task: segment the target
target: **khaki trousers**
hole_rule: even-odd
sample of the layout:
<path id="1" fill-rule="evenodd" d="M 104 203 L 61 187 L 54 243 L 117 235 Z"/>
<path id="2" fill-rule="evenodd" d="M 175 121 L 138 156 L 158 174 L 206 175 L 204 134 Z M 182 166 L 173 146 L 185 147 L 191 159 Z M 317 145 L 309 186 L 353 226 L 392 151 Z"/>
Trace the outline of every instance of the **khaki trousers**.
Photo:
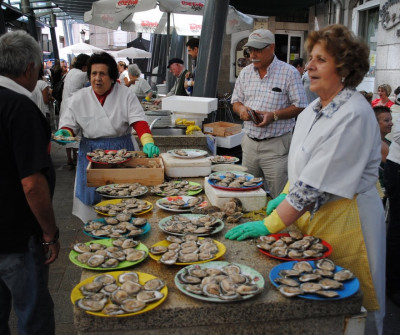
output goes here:
<path id="1" fill-rule="evenodd" d="M 242 147 L 242 165 L 248 168 L 247 172 L 255 176 L 264 178 L 266 184 L 270 193 L 273 198 L 277 197 L 283 189 L 288 179 L 288 154 L 292 136 L 290 132 L 281 136 L 261 141 L 255 141 L 246 136 L 243 137 L 241 145 Z"/>

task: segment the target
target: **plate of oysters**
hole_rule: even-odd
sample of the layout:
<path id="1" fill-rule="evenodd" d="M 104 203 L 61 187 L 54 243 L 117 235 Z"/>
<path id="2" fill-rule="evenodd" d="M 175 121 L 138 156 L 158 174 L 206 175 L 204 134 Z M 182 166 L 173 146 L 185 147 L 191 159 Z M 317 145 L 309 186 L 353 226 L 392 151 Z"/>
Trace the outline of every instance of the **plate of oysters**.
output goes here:
<path id="1" fill-rule="evenodd" d="M 72 143 L 79 141 L 80 138 L 78 137 L 67 137 L 65 136 L 52 134 L 51 137 L 52 141 L 63 144 Z"/>
<path id="2" fill-rule="evenodd" d="M 231 156 L 223 155 L 217 155 L 215 156 L 209 157 L 210 161 L 214 164 L 233 164 L 239 161 L 239 158 Z"/>
<path id="3" fill-rule="evenodd" d="M 157 200 L 156 205 L 160 208 L 168 211 L 177 212 L 189 212 L 195 207 L 200 205 L 203 201 L 203 197 L 199 196 L 200 197 L 184 196 L 170 196 Z"/>
<path id="4" fill-rule="evenodd" d="M 159 196 L 167 197 L 174 196 L 193 196 L 201 192 L 202 192 L 203 188 L 201 184 L 195 182 L 184 180 L 178 181 L 171 181 L 156 185 L 150 188 L 150 192 Z"/>
<path id="5" fill-rule="evenodd" d="M 103 239 L 125 237 L 130 237 L 128 238 L 136 237 L 136 238 L 147 233 L 151 230 L 151 226 L 145 218 L 135 218 L 130 214 L 121 213 L 114 217 L 108 217 L 91 220 L 84 224 L 83 231 L 86 235 L 96 239 Z"/>
<path id="6" fill-rule="evenodd" d="M 226 251 L 226 247 L 221 243 L 210 238 L 204 238 L 191 234 L 187 234 L 181 237 L 173 236 L 169 236 L 164 240 L 152 245 L 150 249 L 150 258 L 166 265 L 183 265 L 198 264 L 212 261 L 217 259 L 224 255 Z"/>
<path id="7" fill-rule="evenodd" d="M 89 161 L 94 163 L 106 165 L 111 165 L 120 164 L 129 161 L 133 156 L 131 152 L 129 152 L 125 149 L 115 150 L 111 150 L 95 149 L 94 151 L 90 152 L 88 152 L 86 156 Z"/>
<path id="8" fill-rule="evenodd" d="M 208 154 L 207 151 L 203 150 L 195 149 L 173 149 L 175 150 L 170 150 L 166 152 L 173 156 L 179 158 L 190 159 L 202 157 L 207 155 Z"/>
<path id="9" fill-rule="evenodd" d="M 183 236 L 189 233 L 194 235 L 201 236 L 206 236 L 220 232 L 224 227 L 224 222 L 211 214 L 188 214 L 180 214 L 167 217 L 164 218 L 159 221 L 159 225 L 160 229 L 166 233 L 179 236 Z"/>
<path id="10" fill-rule="evenodd" d="M 340 300 L 354 295 L 360 289 L 360 284 L 358 280 L 352 272 L 337 265 L 327 257 L 316 261 L 294 261 L 282 263 L 276 266 L 271 270 L 269 275 L 271 283 L 277 288 L 281 294 L 287 297 L 293 297 L 297 296 L 301 298 L 315 300 Z"/>
<path id="11" fill-rule="evenodd" d="M 141 262 L 148 256 L 148 249 L 144 244 L 129 238 L 120 238 L 116 239 L 107 239 L 91 241 L 84 243 L 79 242 L 73 245 L 71 252 L 70 250 L 69 258 L 71 262 L 80 267 L 92 270 L 107 270 L 120 269 L 132 266 Z"/>
<path id="12" fill-rule="evenodd" d="M 285 261 L 294 260 L 315 260 L 328 257 L 333 251 L 332 246 L 328 243 L 320 238 L 308 235 L 303 235 L 301 232 L 293 231 L 288 233 L 273 234 L 266 236 L 262 236 L 257 239 L 257 246 L 261 252 L 273 258 Z"/>
<path id="13" fill-rule="evenodd" d="M 265 281 L 261 274 L 255 270 L 247 266 L 240 264 L 218 261 L 208 263 L 188 266 L 180 270 L 175 277 L 175 284 L 181 292 L 196 299 L 213 302 L 224 302 L 239 301 L 251 298 L 260 293 L 264 290 Z"/>
<path id="14" fill-rule="evenodd" d="M 100 194 L 104 197 L 113 198 L 127 198 L 141 196 L 147 193 L 148 189 L 147 187 L 139 183 L 123 183 L 119 184 L 111 184 L 102 186 L 97 188 L 96 192 Z"/>
<path id="15" fill-rule="evenodd" d="M 208 179 L 208 183 L 215 188 L 234 191 L 240 191 L 251 190 L 256 189 L 262 186 L 263 182 L 263 178 L 257 178 L 250 174 L 236 171 L 234 172 L 219 171 L 221 172 L 215 172 L 209 175 Z"/>
<path id="16" fill-rule="evenodd" d="M 106 200 L 99 203 L 94 206 L 95 211 L 100 214 L 106 216 L 114 216 L 122 213 L 126 214 L 139 215 L 146 213 L 152 210 L 153 206 L 151 202 L 139 199 L 133 198 L 126 199 L 116 199 Z"/>
<path id="17" fill-rule="evenodd" d="M 71 301 L 77 308 L 82 310 L 91 315 L 102 317 L 124 317 L 131 316 L 147 312 L 159 306 L 166 298 L 168 294 L 168 289 L 164 281 L 150 274 L 140 272 L 114 271 L 87 278 L 74 287 L 71 293 Z"/>

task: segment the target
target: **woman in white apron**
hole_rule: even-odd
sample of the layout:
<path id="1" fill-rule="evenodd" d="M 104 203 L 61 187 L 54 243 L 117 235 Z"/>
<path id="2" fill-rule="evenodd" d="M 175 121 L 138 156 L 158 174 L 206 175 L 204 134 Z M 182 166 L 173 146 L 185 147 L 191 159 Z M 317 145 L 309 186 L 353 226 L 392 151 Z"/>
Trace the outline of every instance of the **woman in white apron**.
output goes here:
<path id="1" fill-rule="evenodd" d="M 80 144 L 74 194 L 73 213 L 84 222 L 97 217 L 92 205 L 100 201 L 101 197 L 96 193 L 94 187 L 87 187 L 86 173 L 87 161 L 86 154 L 95 149 L 117 149 L 138 150 L 138 144 L 134 143 L 131 134 L 131 126 L 135 129 L 143 146 L 143 151 L 150 157 L 159 154 L 159 149 L 155 145 L 143 110 L 135 94 L 125 86 L 115 84 L 118 78 L 118 69 L 114 58 L 107 53 L 92 54 L 88 62 L 88 75 L 91 83 L 91 87 L 84 88 L 75 93 L 67 102 L 59 123 L 60 129 L 55 135 L 73 136 L 81 129 L 82 137 Z"/>
<path id="2" fill-rule="evenodd" d="M 372 334 L 382 334 L 385 303 L 385 231 L 383 207 L 375 187 L 378 175 L 378 169 L 381 157 L 379 128 L 371 107 L 362 95 L 353 88 L 358 85 L 369 68 L 368 58 L 369 52 L 365 44 L 357 40 L 347 28 L 341 25 L 331 25 L 319 31 L 310 33 L 306 43 L 309 59 L 307 67 L 310 78 L 310 89 L 318 94 L 319 98 L 306 108 L 298 117 L 290 149 L 288 164 L 289 183 L 285 191 L 288 195 L 271 214 L 262 221 L 250 222 L 235 227 L 226 234 L 226 238 L 241 240 L 277 232 L 294 223 L 303 233 L 316 236 L 329 242 L 333 248 L 332 258 L 338 265 L 350 269 L 359 278 L 364 297 L 363 305 L 369 310 L 366 332 Z"/>

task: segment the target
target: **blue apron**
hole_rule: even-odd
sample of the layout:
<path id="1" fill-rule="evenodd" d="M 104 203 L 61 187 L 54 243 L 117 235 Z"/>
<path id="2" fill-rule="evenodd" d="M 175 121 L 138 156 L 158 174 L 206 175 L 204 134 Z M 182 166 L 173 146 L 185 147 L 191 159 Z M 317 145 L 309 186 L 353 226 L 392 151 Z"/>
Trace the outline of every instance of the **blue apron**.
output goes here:
<path id="1" fill-rule="evenodd" d="M 130 133 L 121 137 L 109 138 L 90 139 L 83 137 L 81 138 L 78 155 L 78 159 L 76 177 L 76 192 L 75 196 L 87 205 L 92 205 L 101 201 L 101 196 L 96 193 L 96 187 L 87 187 L 87 180 L 86 169 L 89 162 L 86 157 L 87 153 L 97 149 L 111 150 L 126 149 L 129 151 L 134 151 L 134 147 Z"/>

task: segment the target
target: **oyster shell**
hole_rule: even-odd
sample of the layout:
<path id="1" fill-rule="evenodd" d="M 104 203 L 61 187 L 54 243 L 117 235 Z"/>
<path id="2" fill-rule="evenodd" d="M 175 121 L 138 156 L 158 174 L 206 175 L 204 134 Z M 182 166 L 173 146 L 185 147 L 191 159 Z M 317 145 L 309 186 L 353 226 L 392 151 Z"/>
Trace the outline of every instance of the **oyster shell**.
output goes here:
<path id="1" fill-rule="evenodd" d="M 146 303 L 138 300 L 136 299 L 126 299 L 121 305 L 122 310 L 128 313 L 133 313 L 142 310 L 146 305 Z"/>
<path id="2" fill-rule="evenodd" d="M 138 282 L 139 280 L 138 274 L 135 272 L 126 272 L 120 275 L 119 274 L 118 280 L 120 283 L 124 283 L 126 281 L 131 281 Z"/>
<path id="3" fill-rule="evenodd" d="M 97 282 L 103 284 L 101 285 L 106 285 L 113 284 L 117 281 L 115 279 L 112 275 L 106 274 L 102 274 L 104 275 L 100 275 L 94 278 L 93 282 Z"/>
<path id="4" fill-rule="evenodd" d="M 94 300 L 90 297 L 86 297 L 76 301 L 76 306 L 84 310 L 89 311 L 96 312 L 101 311 L 104 307 L 107 301 L 107 297 L 100 300 Z"/>
<path id="5" fill-rule="evenodd" d="M 76 252 L 81 253 L 89 252 L 91 251 L 90 246 L 89 246 L 84 243 L 76 243 L 73 247 L 73 248 Z"/>
<path id="6" fill-rule="evenodd" d="M 339 289 L 343 289 L 343 287 L 344 287 L 342 283 L 335 280 L 329 279 L 330 278 L 325 278 L 321 280 L 320 279 L 319 283 L 322 287 L 324 290 Z"/>
<path id="7" fill-rule="evenodd" d="M 135 295 L 143 289 L 142 285 L 137 282 L 131 281 L 126 281 L 120 286 L 120 290 L 126 291 L 128 295 Z"/>
<path id="8" fill-rule="evenodd" d="M 315 263 L 316 267 L 323 270 L 334 271 L 336 267 L 336 266 L 334 263 L 334 262 L 327 258 L 326 258 L 315 261 Z"/>
<path id="9" fill-rule="evenodd" d="M 334 279 L 335 280 L 340 281 L 344 281 L 349 280 L 355 278 L 355 276 L 350 270 L 344 269 L 335 273 L 333 277 Z"/>
<path id="10" fill-rule="evenodd" d="M 322 290 L 322 286 L 319 284 L 311 282 L 305 282 L 300 285 L 300 288 L 306 293 L 313 293 Z"/>
<path id="11" fill-rule="evenodd" d="M 297 287 L 301 285 L 295 280 L 290 278 L 278 277 L 274 279 L 274 283 L 275 282 L 279 284 L 291 287 Z"/>
<path id="12" fill-rule="evenodd" d="M 165 282 L 162 280 L 157 278 L 147 281 L 144 285 L 144 289 L 147 290 L 153 291 L 155 290 L 159 291 L 160 290 L 165 286 Z"/>
<path id="13" fill-rule="evenodd" d="M 291 287 L 283 285 L 281 285 L 280 287 L 279 285 L 279 290 L 284 296 L 289 297 L 293 297 L 299 295 L 304 294 L 304 291 L 299 287 Z"/>
<path id="14" fill-rule="evenodd" d="M 153 291 L 150 290 L 146 291 L 142 291 L 137 294 L 137 300 L 147 303 L 159 300 L 164 297 L 164 294 L 158 291 L 152 290 Z"/>
<path id="15" fill-rule="evenodd" d="M 326 290 L 320 290 L 322 291 L 317 291 L 314 293 L 327 298 L 331 298 L 338 297 L 339 295 L 336 291 Z"/>
<path id="16" fill-rule="evenodd" d="M 311 264 L 305 261 L 299 261 L 301 262 L 296 262 L 293 266 L 293 270 L 295 270 L 301 273 L 310 273 L 314 270 L 313 269 L 311 265 Z"/>
<path id="17" fill-rule="evenodd" d="M 120 306 L 112 303 L 110 303 L 103 308 L 102 313 L 106 314 L 107 315 L 119 315 L 124 313 Z"/>
<path id="18" fill-rule="evenodd" d="M 99 267 L 105 261 L 105 257 L 101 255 L 93 255 L 88 259 L 86 264 L 91 267 Z"/>

